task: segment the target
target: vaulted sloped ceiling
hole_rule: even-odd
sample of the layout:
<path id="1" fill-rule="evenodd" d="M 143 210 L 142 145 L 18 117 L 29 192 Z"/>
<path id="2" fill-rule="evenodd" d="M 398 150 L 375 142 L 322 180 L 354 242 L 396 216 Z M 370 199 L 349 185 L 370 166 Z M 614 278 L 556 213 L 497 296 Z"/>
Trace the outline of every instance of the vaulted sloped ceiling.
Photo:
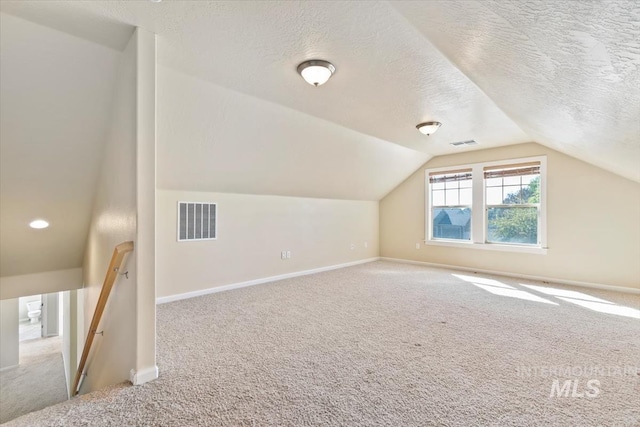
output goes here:
<path id="1" fill-rule="evenodd" d="M 49 230 L 71 248 L 55 262 L 44 256 L 38 270 L 79 266 L 90 211 L 92 187 L 109 118 L 110 96 L 119 49 L 123 49 L 135 25 L 158 34 L 158 184 L 161 188 L 335 198 L 378 200 L 430 157 L 460 151 L 448 143 L 476 138 L 478 149 L 536 141 L 640 182 L 640 103 L 638 70 L 640 63 L 640 7 L 632 1 L 541 1 L 437 0 L 414 2 L 358 1 L 161 1 L 3 1 L 2 56 L 2 275 L 26 272 L 4 249 L 32 238 L 31 230 L 15 231 L 47 208 L 62 224 Z M 332 61 L 338 69 L 329 83 L 317 89 L 305 83 L 296 73 L 298 63 L 315 57 Z M 414 125 L 426 120 L 440 120 L 444 126 L 431 138 L 418 134 Z M 4 21 L 25 23 L 23 31 L 4 26 Z M 31 239 L 30 250 L 42 248 Z"/>
<path id="2" fill-rule="evenodd" d="M 640 181 L 640 89 L 638 72 L 640 51 L 640 6 L 632 0 L 589 1 L 555 0 L 509 1 L 467 0 L 331 2 L 179 1 L 165 0 L 161 3 L 110 1 L 74 2 L 7 2 L 5 9 L 60 27 L 75 21 L 70 31 L 102 43 L 119 41 L 113 30 L 98 31 L 108 22 L 141 26 L 159 34 L 159 61 L 165 66 L 219 85 L 315 116 L 375 138 L 407 147 L 434 156 L 456 151 L 447 143 L 474 138 L 480 143 L 475 149 L 532 141 L 536 141 L 629 178 Z M 294 69 L 302 60 L 319 57 L 333 61 L 338 69 L 331 82 L 318 90 L 303 84 Z M 413 129 L 417 123 L 432 118 L 444 123 L 440 131 L 428 139 Z"/>
<path id="3" fill-rule="evenodd" d="M 81 267 L 104 139 L 110 115 L 111 94 L 120 52 L 10 15 L 0 14 L 0 275 L 6 276 Z M 33 230 L 27 224 L 35 218 L 46 218 L 52 225 L 44 230 Z"/>
<path id="4" fill-rule="evenodd" d="M 395 1 L 390 3 L 425 36 L 425 45 L 433 44 L 489 96 L 497 105 L 535 141 L 634 180 L 640 182 L 640 3 L 634 0 L 588 1 L 512 1 L 472 0 L 464 1 L 434 0 L 427 2 Z"/>
<path id="5" fill-rule="evenodd" d="M 158 70 L 158 107 L 157 186 L 164 189 L 259 194 L 364 200 L 378 200 L 390 191 L 429 158 L 428 154 L 375 138 L 301 112 L 215 85 L 161 65 Z"/>

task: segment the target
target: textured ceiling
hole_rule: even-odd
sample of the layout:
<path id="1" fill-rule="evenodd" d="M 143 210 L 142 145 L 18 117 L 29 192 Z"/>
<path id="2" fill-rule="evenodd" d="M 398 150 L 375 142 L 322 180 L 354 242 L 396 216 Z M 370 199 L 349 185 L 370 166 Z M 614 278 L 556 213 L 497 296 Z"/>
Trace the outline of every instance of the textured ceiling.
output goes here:
<path id="1" fill-rule="evenodd" d="M 428 1 L 428 7 L 419 2 L 393 1 L 392 5 L 400 12 L 488 95 L 497 105 L 535 141 L 640 182 L 640 4 L 636 1 L 460 1 Z"/>
<path id="2" fill-rule="evenodd" d="M 165 1 L 161 3 L 141 1 L 54 2 L 59 14 L 85 22 L 86 29 L 75 26 L 72 31 L 99 42 L 105 37 L 102 33 L 96 35 L 95 26 L 110 21 L 139 26 L 158 34 L 158 57 L 160 63 L 193 76 L 327 120 L 364 134 L 434 155 L 454 152 L 449 142 L 475 138 L 481 144 L 477 148 L 526 142 L 532 140 L 472 82 L 386 2 L 260 1 Z M 336 73 L 329 83 L 317 89 L 303 82 L 296 72 L 298 63 L 311 58 L 322 58 L 332 61 L 337 67 Z M 54 15 L 33 12 L 42 6 L 37 2 L 11 2 L 10 12 L 40 19 L 58 27 L 63 26 Z M 438 133 L 428 138 L 415 131 L 415 124 L 434 119 L 444 123 Z M 87 14 L 95 14 L 96 25 L 86 19 Z"/>
<path id="3" fill-rule="evenodd" d="M 111 93 L 120 52 L 5 14 L 0 15 L 0 275 L 5 276 L 70 268 L 81 266 L 102 150 L 104 135 L 110 114 Z M 44 230 L 31 230 L 27 223 L 36 218 L 46 218 L 52 226 Z"/>
<path id="4" fill-rule="evenodd" d="M 475 149 L 533 140 L 640 182 L 640 7 L 636 1 L 480 0 L 329 2 L 182 1 L 164 0 L 161 4 L 147 1 L 1 1 L 2 10 L 113 47 L 123 48 L 134 24 L 159 34 L 158 53 L 162 64 L 226 87 L 316 116 L 368 135 L 434 155 L 456 152 L 447 143 L 474 138 L 481 143 Z M 303 60 L 318 57 L 332 60 L 338 69 L 331 82 L 318 90 L 300 83 L 294 67 Z M 426 139 L 413 128 L 420 121 L 435 119 L 445 123 L 438 133 Z"/>
<path id="5" fill-rule="evenodd" d="M 231 191 L 336 198 L 379 199 L 429 157 L 460 151 L 448 143 L 472 138 L 481 143 L 475 149 L 535 141 L 640 182 L 640 7 L 632 1 L 436 1 L 421 2 L 349 1 L 337 2 L 177 1 L 0 1 L 2 16 L 1 177 L 2 275 L 26 273 L 25 260 L 40 271 L 80 265 L 100 152 L 104 138 L 118 56 L 136 25 L 158 34 L 159 79 L 158 182 L 164 188 L 211 191 Z M 338 72 L 326 85 L 316 89 L 303 82 L 295 70 L 299 62 L 313 57 L 331 60 Z M 444 124 L 437 134 L 425 138 L 414 127 L 425 120 L 439 120 Z M 39 233 L 24 228 L 25 221 L 45 215 L 54 226 Z"/>

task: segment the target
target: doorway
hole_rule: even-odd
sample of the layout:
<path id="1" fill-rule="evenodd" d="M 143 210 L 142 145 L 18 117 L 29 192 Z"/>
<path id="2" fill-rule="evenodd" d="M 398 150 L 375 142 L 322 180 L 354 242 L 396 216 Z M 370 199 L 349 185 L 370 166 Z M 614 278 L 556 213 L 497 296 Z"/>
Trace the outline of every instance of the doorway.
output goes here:
<path id="1" fill-rule="evenodd" d="M 63 344 L 62 293 L 52 293 L 18 298 L 18 366 L 0 373 L 0 385 L 3 402 L 0 417 L 0 424 L 19 416 L 64 401 L 68 398 L 63 357 Z"/>

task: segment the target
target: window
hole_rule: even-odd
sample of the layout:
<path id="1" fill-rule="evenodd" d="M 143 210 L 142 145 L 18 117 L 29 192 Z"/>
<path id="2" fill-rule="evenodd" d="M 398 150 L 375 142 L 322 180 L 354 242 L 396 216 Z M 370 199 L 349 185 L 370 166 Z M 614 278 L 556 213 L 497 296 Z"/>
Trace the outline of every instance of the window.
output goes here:
<path id="1" fill-rule="evenodd" d="M 426 171 L 427 178 L 426 243 L 430 244 L 537 253 L 546 253 L 546 226 L 545 185 L 546 156 L 508 161 L 472 164 L 448 168 L 430 169 Z"/>
<path id="2" fill-rule="evenodd" d="M 487 242 L 535 245 L 539 245 L 538 232 L 540 197 L 540 167 L 538 163 L 529 165 L 484 167 L 484 175 L 486 196 L 487 230 L 486 238 Z"/>
<path id="3" fill-rule="evenodd" d="M 431 212 L 433 235 L 433 239 L 440 239 L 471 240 L 472 178 L 472 174 L 470 170 L 454 171 L 443 174 L 430 174 L 429 178 L 431 197 Z"/>
<path id="4" fill-rule="evenodd" d="M 203 240 L 212 240 L 217 238 L 216 230 L 217 205 L 214 203 L 178 202 L 178 241 Z"/>

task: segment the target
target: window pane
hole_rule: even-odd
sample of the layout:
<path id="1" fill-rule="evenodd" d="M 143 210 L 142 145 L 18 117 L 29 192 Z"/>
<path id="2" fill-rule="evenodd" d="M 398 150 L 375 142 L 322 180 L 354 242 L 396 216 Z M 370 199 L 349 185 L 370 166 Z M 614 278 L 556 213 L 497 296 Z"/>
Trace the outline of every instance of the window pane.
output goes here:
<path id="1" fill-rule="evenodd" d="M 465 240 L 469 241 L 471 236 L 471 208 L 433 208 L 432 212 L 433 228 L 433 239 L 446 239 Z"/>
<path id="2" fill-rule="evenodd" d="M 486 201 L 487 205 L 493 205 L 502 204 L 502 187 L 490 187 L 486 189 Z"/>
<path id="3" fill-rule="evenodd" d="M 525 203 L 540 203 L 540 190 L 539 186 L 540 180 L 540 175 L 531 175 L 526 177 L 531 178 L 528 183 L 528 184 L 523 190 L 523 198 Z"/>
<path id="4" fill-rule="evenodd" d="M 459 204 L 462 205 L 472 205 L 472 189 L 470 188 L 465 188 L 460 190 L 460 200 Z"/>
<path id="5" fill-rule="evenodd" d="M 445 188 L 448 189 L 456 189 L 460 186 L 459 185 L 458 181 L 450 181 L 445 183 Z"/>
<path id="6" fill-rule="evenodd" d="M 520 185 L 520 176 L 506 176 L 508 177 L 504 177 L 504 185 Z"/>
<path id="7" fill-rule="evenodd" d="M 521 176 L 523 186 L 524 185 L 528 185 L 531 181 L 532 180 L 540 176 L 537 174 L 535 175 L 525 175 Z"/>
<path id="8" fill-rule="evenodd" d="M 432 191 L 432 206 L 445 206 L 444 191 L 445 190 L 434 190 L 436 191 Z"/>
<path id="9" fill-rule="evenodd" d="M 523 203 L 522 196 L 522 187 L 518 185 L 519 186 L 504 186 L 504 198 L 501 204 L 519 204 Z"/>
<path id="10" fill-rule="evenodd" d="M 538 209 L 534 207 L 501 207 L 499 208 L 488 208 L 488 220 L 487 241 L 495 243 L 538 244 Z"/>
<path id="11" fill-rule="evenodd" d="M 471 188 L 472 186 L 472 180 L 468 179 L 470 180 L 466 180 L 460 181 L 459 180 L 460 188 Z"/>
<path id="12" fill-rule="evenodd" d="M 490 178 L 485 180 L 486 186 L 502 186 L 502 178 Z"/>
<path id="13" fill-rule="evenodd" d="M 445 190 L 446 194 L 446 205 L 450 206 L 453 205 L 457 205 L 459 204 L 458 195 L 458 189 L 453 189 L 449 190 Z"/>
<path id="14" fill-rule="evenodd" d="M 431 185 L 431 188 L 434 190 L 440 189 L 444 189 L 444 182 L 440 182 L 436 183 L 432 183 Z"/>

